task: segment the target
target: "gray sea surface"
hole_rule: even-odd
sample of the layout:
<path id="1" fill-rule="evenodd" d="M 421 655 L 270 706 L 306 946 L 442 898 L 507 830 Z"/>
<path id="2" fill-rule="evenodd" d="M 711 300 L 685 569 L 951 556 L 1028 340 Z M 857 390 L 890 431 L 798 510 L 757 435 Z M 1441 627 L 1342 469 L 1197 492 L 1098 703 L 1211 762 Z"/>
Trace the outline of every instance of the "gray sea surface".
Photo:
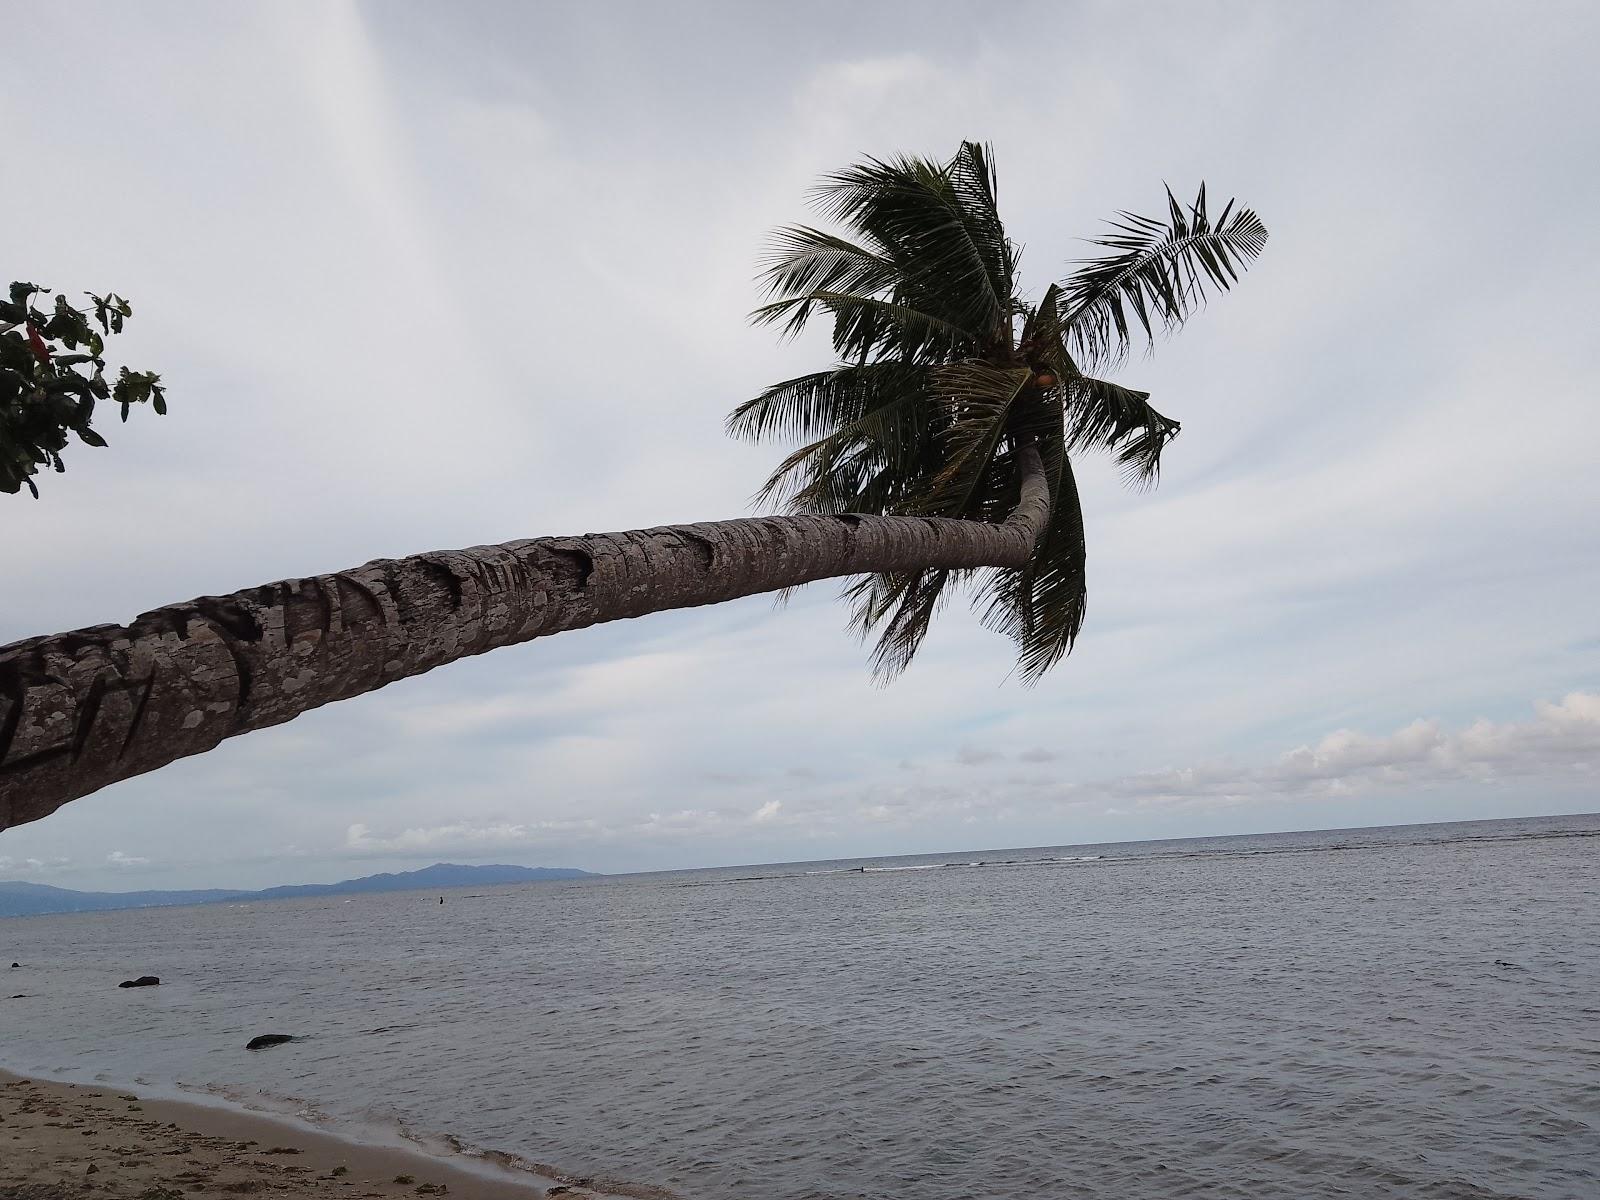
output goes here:
<path id="1" fill-rule="evenodd" d="M 1600 1190 L 1600 815 L 1006 851 L 591 879 L 429 894 L 414 893 L 0 920 L 0 957 L 25 964 L 4 974 L 0 1014 L 0 1065 L 17 1071 L 207 1095 L 357 1130 L 400 1130 L 425 1144 L 490 1149 L 637 1192 L 707 1200 L 1040 1198 L 1386 1198 L 1592 1200 Z M 307 1040 L 252 1054 L 244 1042 L 262 1032 L 305 1034 Z M 120 991 L 117 981 L 157 973 L 161 987 Z"/>

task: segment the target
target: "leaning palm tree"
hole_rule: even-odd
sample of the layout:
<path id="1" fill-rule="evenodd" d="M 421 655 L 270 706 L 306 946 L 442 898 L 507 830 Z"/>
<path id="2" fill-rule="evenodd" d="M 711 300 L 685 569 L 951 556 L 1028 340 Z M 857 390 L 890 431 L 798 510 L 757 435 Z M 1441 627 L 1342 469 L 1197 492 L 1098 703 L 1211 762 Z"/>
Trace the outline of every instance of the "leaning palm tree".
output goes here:
<path id="1" fill-rule="evenodd" d="M 1015 508 L 1034 453 L 1041 459 L 1052 503 L 1047 523 L 1024 561 L 973 568 L 932 564 L 866 576 L 846 587 L 858 629 L 879 634 L 873 658 L 880 677 L 892 677 L 910 662 L 948 593 L 975 577 L 984 621 L 1016 641 L 1021 675 L 1035 679 L 1069 651 L 1085 617 L 1084 522 L 1069 456 L 1077 451 L 1104 450 L 1114 454 L 1132 483 L 1152 483 L 1178 423 L 1153 409 L 1146 394 L 1088 374 L 1122 359 L 1136 330 L 1147 340 L 1182 323 L 1211 290 L 1226 290 L 1264 245 L 1267 233 L 1253 211 L 1226 206 L 1214 221 L 1208 214 L 1204 186 L 1187 209 L 1170 194 L 1162 220 L 1123 213 L 1095 256 L 1032 302 L 1019 292 L 1017 248 L 1000 223 L 990 150 L 968 141 L 947 164 L 912 158 L 867 162 L 830 176 L 814 191 L 818 209 L 849 236 L 802 224 L 778 230 L 764 276 L 770 299 L 754 316 L 795 336 L 818 314 L 830 318 L 838 366 L 776 384 L 731 414 L 730 432 L 756 439 L 772 435 L 806 439 L 770 477 L 762 494 L 798 513 L 903 515 L 998 523 Z"/>
<path id="2" fill-rule="evenodd" d="M 1022 674 L 1035 678 L 1068 651 L 1084 619 L 1083 520 L 1068 458 L 1080 450 L 1108 448 L 1137 480 L 1152 480 L 1177 424 L 1149 407 L 1147 396 L 1087 374 L 1117 361 L 1134 342 L 1176 327 L 1261 251 L 1267 233 L 1252 212 L 1229 205 L 1212 220 L 1202 190 L 1193 206 L 1169 198 L 1163 219 L 1123 215 L 1093 257 L 1031 304 L 1017 290 L 1017 251 L 1000 224 L 989 151 L 967 142 L 949 162 L 873 159 L 828 178 L 817 191 L 822 210 L 850 236 L 802 225 L 780 230 L 765 276 L 770 300 L 755 315 L 797 333 L 819 312 L 831 316 L 838 367 L 773 386 L 732 414 L 731 429 L 748 437 L 796 435 L 805 441 L 776 471 L 765 490 L 794 514 L 573 537 L 542 538 L 368 563 L 340 573 L 283 581 L 158 609 L 132 621 L 25 640 L 0 649 L 0 829 L 42 818 L 71 800 L 247 733 L 467 656 L 565 630 L 845 577 L 859 627 L 880 632 L 874 665 L 886 676 L 906 666 L 951 587 L 976 582 L 988 621 L 1017 640 Z"/>

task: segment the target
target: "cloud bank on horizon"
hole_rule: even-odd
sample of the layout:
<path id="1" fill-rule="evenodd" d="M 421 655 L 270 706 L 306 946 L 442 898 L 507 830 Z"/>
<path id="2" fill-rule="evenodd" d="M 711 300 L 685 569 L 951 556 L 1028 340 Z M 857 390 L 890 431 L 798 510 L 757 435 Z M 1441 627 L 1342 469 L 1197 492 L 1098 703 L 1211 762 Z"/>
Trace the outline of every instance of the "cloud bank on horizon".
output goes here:
<path id="1" fill-rule="evenodd" d="M 867 153 L 948 153 L 962 136 L 995 142 L 1004 214 L 1037 291 L 1118 208 L 1144 209 L 1202 179 L 1261 211 L 1274 241 L 1241 287 L 1120 376 L 1184 422 L 1156 493 L 1124 492 L 1110 463 L 1085 464 L 1091 615 L 1077 652 L 1037 689 L 1008 685 L 1009 648 L 953 607 L 908 678 L 878 691 L 826 585 L 777 610 L 763 599 L 584 631 L 457 665 L 122 784 L 0 838 L 0 872 L 84 886 L 279 884 L 471 852 L 606 870 L 1596 809 L 1600 472 L 1594 471 L 1600 90 L 1587 61 L 1600 11 L 1559 1 L 1507 14 L 1503 6 L 1259 7 L 1220 20 L 1197 6 L 1018 5 L 1042 71 L 1018 83 L 1010 46 L 967 4 L 927 5 L 908 39 L 904 5 L 837 8 L 838 22 L 763 9 L 321 3 L 107 10 L 66 44 L 49 10 L 20 11 L 8 26 L 15 80 L 0 101 L 11 155 L 31 178 L 0 234 L 6 270 L 55 288 L 117 288 L 137 309 L 120 351 L 167 374 L 172 415 L 108 428 L 109 451 L 79 450 L 37 503 L 7 497 L 1 519 L 0 641 L 127 617 L 170 601 L 417 550 L 740 514 L 775 454 L 724 439 L 721 416 L 765 384 L 827 361 L 824 341 L 778 346 L 744 321 L 763 232 L 795 218 L 815 176 Z"/>
<path id="2" fill-rule="evenodd" d="M 646 814 L 641 822 L 612 825 L 596 820 L 473 823 L 460 821 L 381 834 L 358 822 L 347 829 L 346 847 L 360 854 L 486 853 L 500 849 L 539 849 L 558 839 L 579 848 L 670 834 L 708 845 L 735 840 L 750 826 L 783 822 L 805 838 L 847 813 L 861 824 L 889 825 L 908 838 L 925 822 L 959 812 L 975 836 L 1000 836 L 1024 821 L 1042 824 L 1079 808 L 1119 816 L 1131 806 L 1144 810 L 1215 809 L 1302 798 L 1324 802 L 1298 810 L 1303 820 L 1315 823 L 1335 819 L 1337 799 L 1397 788 L 1413 791 L 1464 782 L 1490 787 L 1529 778 L 1593 789 L 1600 781 L 1600 693 L 1574 693 L 1557 702 L 1538 702 L 1533 721 L 1502 723 L 1480 720 L 1453 732 L 1436 720 L 1419 720 L 1381 737 L 1341 729 L 1258 766 L 1212 763 L 1067 785 L 1035 765 L 1055 761 L 1051 752 L 1036 748 L 1011 753 L 962 747 L 952 762 L 986 769 L 981 776 L 949 782 L 952 759 L 902 769 L 916 772 L 910 780 L 847 783 L 877 802 L 853 807 L 812 784 L 814 772 L 789 791 L 790 800 L 768 799 L 758 807 L 701 808 Z M 758 795 L 768 794 L 757 775 L 741 782 Z"/>
<path id="3" fill-rule="evenodd" d="M 958 816 L 974 837 L 999 838 L 992 845 L 948 846 L 953 849 L 995 848 L 1016 828 L 1040 829 L 1083 813 L 1106 816 L 1185 811 L 1209 812 L 1289 801 L 1310 802 L 1295 810 L 1310 825 L 1338 822 L 1339 801 L 1399 788 L 1412 795 L 1462 783 L 1488 789 L 1540 779 L 1558 795 L 1571 789 L 1581 796 L 1600 783 L 1600 693 L 1573 693 L 1559 701 L 1538 701 L 1531 721 L 1497 723 L 1481 719 L 1454 731 L 1435 719 L 1415 721 L 1384 736 L 1340 729 L 1258 765 L 1221 761 L 1081 783 L 1060 783 L 1043 764 L 1055 762 L 1055 754 L 1039 747 L 1005 751 L 964 746 L 953 756 L 920 765 L 898 763 L 899 779 L 888 773 L 867 782 L 857 775 L 820 786 L 816 769 L 802 768 L 718 779 L 719 806 L 633 814 L 614 822 L 592 817 L 561 820 L 465 820 L 382 831 L 356 821 L 345 830 L 344 847 L 352 858 L 466 856 L 543 852 L 558 844 L 583 857 L 642 842 L 679 841 L 702 855 L 721 859 L 759 826 L 788 828 L 801 848 L 825 831 L 843 844 L 872 832 L 912 839 L 925 824 Z M 20 861 L 0 855 L 0 871 L 60 872 L 76 866 L 70 859 Z M 115 850 L 105 860 L 116 867 L 141 867 L 151 860 Z M 752 803 L 777 789 L 785 796 Z"/>

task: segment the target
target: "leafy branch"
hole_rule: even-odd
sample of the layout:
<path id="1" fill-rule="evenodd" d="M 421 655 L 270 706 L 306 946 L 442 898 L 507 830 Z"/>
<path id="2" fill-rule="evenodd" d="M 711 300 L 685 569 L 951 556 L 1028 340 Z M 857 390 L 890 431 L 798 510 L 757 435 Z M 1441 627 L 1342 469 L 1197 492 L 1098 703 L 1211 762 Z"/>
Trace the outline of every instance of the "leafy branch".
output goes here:
<path id="1" fill-rule="evenodd" d="M 42 466 L 65 471 L 62 455 L 74 433 L 86 446 L 103 447 L 108 443 L 91 425 L 97 401 L 118 404 L 125 422 L 133 405 L 149 402 L 159 416 L 166 413 L 165 393 L 158 374 L 119 367 L 113 381 L 106 378 L 104 338 L 120 333 L 133 310 L 125 299 L 115 294 L 89 295 L 90 305 L 80 310 L 59 294 L 48 311 L 38 306 L 39 299 L 52 293 L 31 283 L 12 282 L 7 300 L 0 302 L 0 492 L 15 494 L 25 485 L 36 499 L 40 493 L 33 477 Z"/>

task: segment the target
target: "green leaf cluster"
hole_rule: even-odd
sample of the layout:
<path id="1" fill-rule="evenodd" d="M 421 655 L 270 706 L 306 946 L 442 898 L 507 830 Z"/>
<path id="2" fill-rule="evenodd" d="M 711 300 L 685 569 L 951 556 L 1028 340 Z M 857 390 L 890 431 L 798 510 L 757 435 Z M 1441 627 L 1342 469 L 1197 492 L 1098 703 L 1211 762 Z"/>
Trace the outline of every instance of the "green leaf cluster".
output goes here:
<path id="1" fill-rule="evenodd" d="M 64 472 L 63 453 L 72 435 L 88 446 L 103 447 L 107 442 L 91 426 L 97 402 L 107 401 L 118 406 L 125 422 L 132 406 L 148 402 L 158 415 L 166 412 L 165 392 L 158 374 L 119 367 L 114 378 L 108 381 L 103 339 L 121 332 L 133 309 L 118 294 L 89 295 L 90 304 L 81 310 L 59 294 L 47 308 L 41 300 L 52 293 L 31 283 L 12 282 L 7 299 L 0 302 L 0 492 L 15 494 L 25 485 L 36 499 L 39 494 L 34 477 L 42 466 Z"/>
<path id="2" fill-rule="evenodd" d="M 765 298 L 752 317 L 792 338 L 817 318 L 831 324 L 835 366 L 773 385 L 729 415 L 734 436 L 800 442 L 767 481 L 761 497 L 796 512 L 922 515 L 1000 522 L 1018 502 L 1018 451 L 1031 445 L 1039 450 L 1052 486 L 1052 521 L 1024 567 L 969 572 L 933 570 L 863 577 L 846 588 L 857 630 L 877 638 L 872 661 L 880 679 L 891 678 L 911 662 L 937 612 L 961 585 L 972 584 L 984 622 L 1015 640 L 1022 678 L 1034 681 L 1069 652 L 1083 624 L 1087 597 L 1083 516 L 1070 460 L 1080 451 L 1109 451 L 1134 485 L 1152 485 L 1179 423 L 1152 408 L 1147 394 L 1099 377 L 1137 342 L 1177 328 L 1213 293 L 1227 291 L 1266 244 L 1267 231 L 1253 212 L 1229 202 L 1213 220 L 1203 184 L 1189 206 L 1168 195 L 1161 218 L 1120 213 L 1107 234 L 1091 241 L 1101 252 L 1075 264 L 1035 302 L 1018 287 L 1019 251 L 1000 221 L 992 150 L 966 141 L 948 162 L 908 156 L 866 160 L 824 178 L 811 197 L 824 225 L 794 225 L 775 230 L 760 272 Z"/>

